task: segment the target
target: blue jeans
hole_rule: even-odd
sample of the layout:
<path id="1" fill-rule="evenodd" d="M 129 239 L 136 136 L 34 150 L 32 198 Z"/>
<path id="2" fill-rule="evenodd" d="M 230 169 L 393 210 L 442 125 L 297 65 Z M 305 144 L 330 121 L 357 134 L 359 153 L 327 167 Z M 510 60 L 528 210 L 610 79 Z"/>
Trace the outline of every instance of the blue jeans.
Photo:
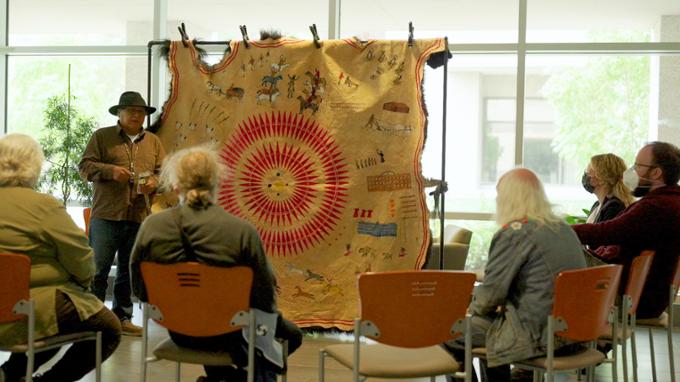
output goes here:
<path id="1" fill-rule="evenodd" d="M 95 255 L 96 273 L 92 285 L 92 292 L 104 302 L 108 285 L 108 276 L 115 257 L 118 256 L 117 269 L 113 292 L 113 311 L 121 321 L 132 317 L 131 284 L 130 285 L 129 264 L 130 254 L 132 250 L 140 224 L 135 222 L 127 221 L 116 221 L 94 218 L 90 221 L 89 234 L 89 244 L 93 248 Z"/>

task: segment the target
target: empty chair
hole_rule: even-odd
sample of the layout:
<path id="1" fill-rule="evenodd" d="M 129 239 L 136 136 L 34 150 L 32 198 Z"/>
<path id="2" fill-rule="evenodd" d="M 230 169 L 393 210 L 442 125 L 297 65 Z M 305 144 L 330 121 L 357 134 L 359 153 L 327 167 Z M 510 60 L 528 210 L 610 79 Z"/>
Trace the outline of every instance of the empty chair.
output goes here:
<path id="1" fill-rule="evenodd" d="M 568 341 L 581 342 L 592 342 L 611 329 L 610 320 L 613 305 L 617 291 L 622 269 L 621 265 L 605 265 L 596 267 L 561 272 L 556 278 L 552 311 L 547 322 L 548 334 L 547 355 L 519 362 L 513 363 L 519 367 L 534 370 L 534 381 L 540 380 L 540 373 L 545 370 L 549 382 L 553 382 L 555 371 L 562 371 L 589 368 L 589 378 L 592 374 L 592 368 L 603 361 L 606 356 L 591 347 L 579 353 L 563 356 L 555 356 L 555 344 L 556 336 Z"/>
<path id="2" fill-rule="evenodd" d="M 423 268 L 435 270 L 439 269 L 456 270 L 464 270 L 466 261 L 468 255 L 472 232 L 464 228 L 458 227 L 454 225 L 448 225 L 445 227 L 444 238 L 443 264 L 440 268 L 440 241 L 437 239 L 433 239 L 432 245 L 428 254 Z"/>
<path id="3" fill-rule="evenodd" d="M 27 326 L 27 334 L 25 342 L 16 345 L 6 346 L 0 345 L 0 350 L 15 353 L 25 353 L 28 360 L 26 368 L 25 381 L 29 382 L 33 380 L 35 354 L 69 344 L 84 341 L 96 341 L 96 381 L 101 381 L 101 332 L 88 331 L 52 336 L 35 340 L 35 326 L 36 322 L 34 301 L 30 299 L 29 284 L 30 280 L 31 262 L 29 256 L 14 254 L 0 254 L 0 324 L 22 320 L 26 320 Z"/>
<path id="4" fill-rule="evenodd" d="M 475 279 L 474 273 L 446 271 L 397 271 L 391 272 L 360 274 L 358 282 L 361 317 L 354 322 L 354 344 L 329 345 L 320 351 L 319 368 L 319 381 L 324 382 L 325 358 L 329 356 L 353 371 L 353 381 L 357 382 L 368 377 L 391 378 L 405 378 L 430 377 L 433 382 L 436 375 L 455 374 L 470 382 L 472 371 L 470 353 L 469 324 L 466 313 Z M 458 336 L 463 332 L 466 336 L 465 374 L 461 373 L 459 363 L 439 345 Z M 362 335 L 378 342 L 377 344 L 362 344 Z"/>

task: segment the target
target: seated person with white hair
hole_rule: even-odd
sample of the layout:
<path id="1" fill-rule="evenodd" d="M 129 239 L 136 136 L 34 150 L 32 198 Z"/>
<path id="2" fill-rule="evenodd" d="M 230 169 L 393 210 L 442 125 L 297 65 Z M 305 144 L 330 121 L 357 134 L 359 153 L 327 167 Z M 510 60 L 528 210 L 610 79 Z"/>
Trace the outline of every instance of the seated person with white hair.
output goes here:
<path id="1" fill-rule="evenodd" d="M 266 312 L 276 312 L 275 276 L 266 256 L 259 236 L 255 228 L 247 222 L 226 212 L 221 206 L 215 204 L 216 191 L 220 181 L 220 175 L 225 172 L 216 151 L 200 146 L 178 151 L 166 159 L 161 169 L 161 184 L 179 194 L 180 205 L 149 216 L 141 225 L 132 253 L 130 263 L 132 287 L 136 296 L 145 302 L 147 298 L 141 274 L 141 262 L 146 261 L 162 263 L 171 263 L 192 261 L 226 267 L 241 265 L 250 267 L 254 274 L 250 306 Z M 170 332 L 171 339 L 180 346 L 204 350 L 229 352 L 236 364 L 241 367 L 248 365 L 242 333 L 238 331 L 218 336 L 208 337 L 193 337 Z M 204 366 L 207 377 L 200 377 L 197 381 L 246 381 L 246 374 L 243 368 Z M 279 315 L 275 336 L 288 341 L 288 351 L 292 354 L 302 343 L 302 333 L 299 328 Z M 256 356 L 256 381 L 276 381 L 276 376 L 263 358 Z M 180 232 L 180 227 L 185 233 L 195 258 L 185 252 Z"/>
<path id="2" fill-rule="evenodd" d="M 542 184 L 536 175 L 528 169 L 519 168 L 506 172 L 497 183 L 496 220 L 501 227 L 495 234 L 491 243 L 483 283 L 476 288 L 469 310 L 472 315 L 472 347 L 487 347 L 487 359 L 481 361 L 482 380 L 494 382 L 511 380 L 509 363 L 544 355 L 547 346 L 546 323 L 552 308 L 554 279 L 561 271 L 586 267 L 580 241 L 572 229 L 553 213 Z M 446 348 L 462 362 L 464 338 L 446 343 Z M 581 346 L 565 346 L 564 353 Z"/>
<path id="3" fill-rule="evenodd" d="M 102 331 L 102 360 L 108 358 L 119 345 L 122 327 L 117 317 L 96 297 L 88 291 L 95 273 L 94 255 L 84 232 L 71 219 L 62 203 L 53 197 L 34 190 L 40 175 L 43 159 L 43 153 L 38 143 L 31 137 L 21 134 L 11 134 L 0 138 L 0 199 L 2 203 L 0 210 L 0 253 L 10 253 L 26 255 L 31 259 L 30 296 L 35 305 L 35 316 L 36 340 L 52 336 L 84 331 Z M 78 381 L 95 367 L 95 340 L 72 344 L 54 365 L 41 376 L 37 375 L 32 378 L 35 382 L 56 381 L 61 382 Z M 23 381 L 26 372 L 27 358 L 24 353 L 13 353 L 0 369 L 0 381 L 7 382 Z M 0 344 L 9 345 L 26 343 L 27 329 L 26 320 L 0 324 Z M 58 348 L 36 353 L 34 367 L 35 371 L 59 352 Z"/>

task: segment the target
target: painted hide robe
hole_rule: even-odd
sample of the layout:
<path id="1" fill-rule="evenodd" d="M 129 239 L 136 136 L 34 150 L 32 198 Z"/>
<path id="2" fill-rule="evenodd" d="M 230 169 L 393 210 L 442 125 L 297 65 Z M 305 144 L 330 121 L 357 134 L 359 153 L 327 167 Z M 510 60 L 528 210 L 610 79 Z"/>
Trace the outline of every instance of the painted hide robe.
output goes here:
<path id="1" fill-rule="evenodd" d="M 221 61 L 213 66 L 205 65 L 193 43 L 171 42 L 168 59 L 173 86 L 162 116 L 162 126 L 157 133 L 168 152 L 207 142 L 216 145 L 228 170 L 218 192 L 218 202 L 225 210 L 252 223 L 260 233 L 265 250 L 276 272 L 279 286 L 278 305 L 285 316 L 301 326 L 351 328 L 358 313 L 356 277 L 361 272 L 421 268 L 429 240 L 428 220 L 420 162 L 425 136 L 426 115 L 422 103 L 421 85 L 425 63 L 430 55 L 445 50 L 444 39 L 416 40 L 411 48 L 406 41 L 384 41 L 328 40 L 317 49 L 312 41 L 282 39 L 251 42 L 247 49 L 242 42 L 233 41 Z"/>

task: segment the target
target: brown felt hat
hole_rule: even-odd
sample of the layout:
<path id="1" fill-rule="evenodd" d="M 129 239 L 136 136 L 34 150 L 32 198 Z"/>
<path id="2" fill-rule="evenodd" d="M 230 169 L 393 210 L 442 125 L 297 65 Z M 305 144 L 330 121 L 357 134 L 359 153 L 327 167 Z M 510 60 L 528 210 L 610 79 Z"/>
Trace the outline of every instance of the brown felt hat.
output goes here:
<path id="1" fill-rule="evenodd" d="M 156 111 L 156 108 L 148 106 L 143 98 L 140 93 L 132 91 L 127 91 L 121 94 L 118 104 L 110 107 L 109 112 L 113 115 L 118 115 L 118 110 L 121 108 L 130 107 L 132 106 L 145 108 L 146 114 L 150 114 Z"/>

